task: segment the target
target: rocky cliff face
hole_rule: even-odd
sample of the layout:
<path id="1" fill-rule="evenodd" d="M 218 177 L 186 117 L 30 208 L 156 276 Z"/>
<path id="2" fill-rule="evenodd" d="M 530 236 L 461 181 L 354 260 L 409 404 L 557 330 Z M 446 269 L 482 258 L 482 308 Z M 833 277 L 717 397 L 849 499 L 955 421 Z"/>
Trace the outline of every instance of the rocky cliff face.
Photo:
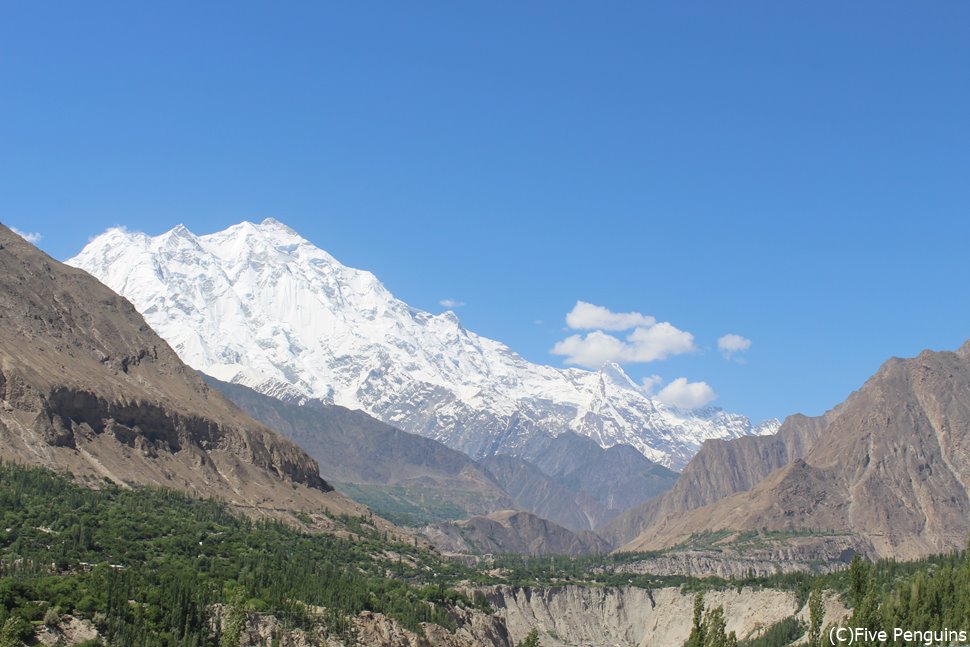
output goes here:
<path id="1" fill-rule="evenodd" d="M 86 273 L 59 263 L 0 225 L 0 458 L 65 470 L 95 483 L 103 478 L 125 484 L 148 484 L 168 486 L 221 498 L 238 507 L 275 514 L 282 509 L 353 511 L 360 509 L 336 494 L 320 476 L 316 464 L 304 451 L 248 417 L 203 383 L 147 325 L 131 304 Z"/>
<path id="2" fill-rule="evenodd" d="M 692 616 L 693 596 L 682 594 L 678 588 L 644 589 L 633 587 L 588 587 L 565 586 L 547 588 L 497 587 L 488 591 L 487 598 L 507 625 L 512 638 L 517 641 L 522 640 L 533 627 L 539 630 L 541 644 L 545 647 L 583 646 L 588 647 L 643 647 L 683 644 L 690 632 Z M 754 636 L 760 629 L 799 612 L 793 593 L 771 590 L 746 590 L 715 591 L 704 594 L 708 607 L 723 606 L 729 631 L 735 631 L 739 638 Z"/>
<path id="3" fill-rule="evenodd" d="M 850 534 L 871 545 L 873 554 L 904 559 L 964 548 L 970 527 L 970 342 L 956 352 L 924 352 L 914 359 L 890 359 L 861 389 L 817 424 L 821 429 L 814 441 L 808 442 L 804 455 L 769 474 L 748 491 L 736 494 L 678 516 L 656 520 L 626 549 L 642 549 L 673 545 L 697 531 L 720 529 L 747 529 L 835 531 Z"/>

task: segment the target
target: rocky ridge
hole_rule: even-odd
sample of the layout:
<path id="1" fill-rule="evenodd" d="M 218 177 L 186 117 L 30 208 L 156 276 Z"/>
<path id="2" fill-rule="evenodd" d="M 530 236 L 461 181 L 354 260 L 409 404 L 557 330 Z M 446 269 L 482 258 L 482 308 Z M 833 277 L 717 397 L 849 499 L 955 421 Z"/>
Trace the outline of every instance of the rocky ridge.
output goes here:
<path id="1" fill-rule="evenodd" d="M 805 443 L 802 456 L 769 473 L 749 489 L 679 514 L 655 517 L 645 531 L 623 548 L 631 551 L 676 545 L 698 532 L 728 530 L 812 531 L 820 534 L 843 533 L 856 537 L 862 551 L 867 547 L 871 555 L 907 559 L 965 548 L 970 526 L 970 341 L 955 352 L 924 352 L 912 359 L 890 359 L 857 392 L 821 419 L 800 421 Z"/>

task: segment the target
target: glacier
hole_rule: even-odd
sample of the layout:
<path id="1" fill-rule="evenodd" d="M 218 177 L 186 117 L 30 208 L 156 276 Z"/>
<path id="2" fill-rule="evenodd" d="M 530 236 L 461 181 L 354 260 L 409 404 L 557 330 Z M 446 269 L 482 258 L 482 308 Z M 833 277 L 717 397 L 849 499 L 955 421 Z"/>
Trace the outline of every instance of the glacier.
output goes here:
<path id="1" fill-rule="evenodd" d="M 181 225 L 156 237 L 115 227 L 91 240 L 68 264 L 87 271 L 131 302 L 189 366 L 225 381 L 240 383 L 283 400 L 300 402 L 315 399 L 363 411 L 400 429 L 436 439 L 477 459 L 497 453 L 523 454 L 539 438 L 571 430 L 590 437 L 603 447 L 630 444 L 652 460 L 679 471 L 705 440 L 775 432 L 779 423 L 773 419 L 754 426 L 745 416 L 712 407 L 690 411 L 669 406 L 644 394 L 616 363 L 597 371 L 532 364 L 501 343 L 466 330 L 452 311 L 435 315 L 411 307 L 393 296 L 371 272 L 347 267 L 274 218 L 257 223 L 244 222 L 215 233 L 197 236 Z"/>

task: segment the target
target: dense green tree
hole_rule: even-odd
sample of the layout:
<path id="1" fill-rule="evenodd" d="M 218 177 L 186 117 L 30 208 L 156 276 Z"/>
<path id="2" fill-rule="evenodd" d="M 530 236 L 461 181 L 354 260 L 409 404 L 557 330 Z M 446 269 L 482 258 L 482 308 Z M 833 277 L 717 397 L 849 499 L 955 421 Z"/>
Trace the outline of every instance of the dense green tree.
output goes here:
<path id="1" fill-rule="evenodd" d="M 737 647 L 738 642 L 734 632 L 727 632 L 726 623 L 723 607 L 718 607 L 705 611 L 704 598 L 703 594 L 697 594 L 694 599 L 692 629 L 684 647 Z"/>
<path id="2" fill-rule="evenodd" d="M 852 558 L 850 569 L 850 603 L 853 608 L 859 608 L 868 589 L 870 580 L 870 568 L 868 563 L 857 553 Z"/>
<path id="3" fill-rule="evenodd" d="M 808 603 L 809 607 L 809 616 L 808 647 L 822 647 L 822 633 L 825 609 L 823 593 L 820 586 L 816 585 L 811 592 Z"/>
<path id="4" fill-rule="evenodd" d="M 691 632 L 687 640 L 683 647 L 704 647 L 706 638 L 706 628 L 704 622 L 704 597 L 703 593 L 697 593 L 694 598 L 693 604 L 692 625 Z"/>
<path id="5" fill-rule="evenodd" d="M 21 647 L 33 633 L 31 624 L 21 616 L 16 615 L 7 618 L 0 630 L 0 647 Z"/>

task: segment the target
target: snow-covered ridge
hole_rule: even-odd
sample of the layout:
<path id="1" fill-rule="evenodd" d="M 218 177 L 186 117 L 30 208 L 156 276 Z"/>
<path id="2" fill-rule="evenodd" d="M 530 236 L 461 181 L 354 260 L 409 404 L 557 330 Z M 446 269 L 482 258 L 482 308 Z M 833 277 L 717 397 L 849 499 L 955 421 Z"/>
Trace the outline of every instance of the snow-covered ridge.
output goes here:
<path id="1" fill-rule="evenodd" d="M 68 263 L 89 272 L 130 300 L 187 364 L 223 380 L 241 383 L 267 394 L 286 399 L 316 398 L 361 410 L 408 431 L 432 437 L 477 458 L 500 451 L 523 451 L 537 434 L 557 434 L 568 429 L 590 436 L 605 448 L 618 443 L 632 444 L 650 459 L 679 470 L 706 439 L 774 432 L 777 420 L 753 428 L 748 418 L 714 408 L 684 412 L 646 397 L 615 363 L 596 372 L 531 364 L 502 344 L 465 330 L 452 312 L 435 315 L 412 308 L 392 295 L 372 273 L 347 267 L 278 221 L 269 218 L 258 225 L 247 221 L 211 235 L 196 236 L 181 225 L 157 237 L 113 228 L 92 241 Z"/>

